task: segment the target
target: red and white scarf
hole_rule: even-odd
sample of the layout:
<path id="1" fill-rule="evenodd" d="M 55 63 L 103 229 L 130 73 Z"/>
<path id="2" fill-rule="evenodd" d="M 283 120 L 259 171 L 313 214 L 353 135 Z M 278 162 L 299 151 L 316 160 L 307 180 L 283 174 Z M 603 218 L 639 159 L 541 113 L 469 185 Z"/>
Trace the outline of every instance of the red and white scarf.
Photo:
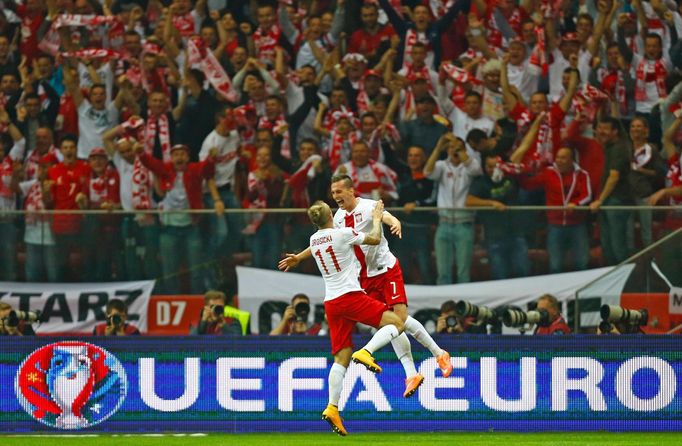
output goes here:
<path id="1" fill-rule="evenodd" d="M 252 36 L 256 51 L 257 58 L 263 63 L 274 64 L 276 52 L 275 50 L 279 43 L 282 32 L 278 25 L 273 25 L 269 30 L 265 31 L 258 27 Z"/>
<path id="2" fill-rule="evenodd" d="M 443 63 L 442 68 L 449 77 L 454 81 L 461 84 L 470 83 L 474 85 L 478 85 L 483 82 L 474 76 L 468 71 L 462 68 L 456 66 L 450 63 Z"/>
<path id="3" fill-rule="evenodd" d="M 271 120 L 265 116 L 260 117 L 257 125 L 257 129 L 269 129 L 275 134 L 279 134 L 280 129 L 287 125 L 286 119 L 282 113 L 276 119 Z M 282 141 L 280 149 L 281 155 L 287 159 L 291 159 L 291 150 L 290 133 L 287 129 L 282 135 Z"/>
<path id="4" fill-rule="evenodd" d="M 445 15 L 449 9 L 454 3 L 454 0 L 429 0 L 429 5 L 432 16 L 436 18 L 439 18 Z"/>
<path id="5" fill-rule="evenodd" d="M 499 26 L 496 22 L 494 11 L 497 8 L 489 7 L 487 13 L 487 17 L 484 24 L 487 30 L 487 41 L 490 46 L 496 48 L 502 48 L 504 41 L 502 33 L 499 30 Z M 520 33 L 520 28 L 522 17 L 520 9 L 516 7 L 510 16 L 505 18 L 509 25 L 519 36 Z"/>
<path id="6" fill-rule="evenodd" d="M 267 207 L 267 189 L 262 181 L 256 177 L 255 171 L 250 171 L 247 177 L 247 187 L 250 192 L 257 192 L 256 198 L 248 201 L 248 208 L 253 209 L 263 209 Z M 250 213 L 246 215 L 249 222 L 246 227 L 241 232 L 246 235 L 251 235 L 256 233 L 265 218 L 265 213 Z"/>
<path id="7" fill-rule="evenodd" d="M 418 32 L 414 29 L 408 29 L 405 36 L 404 52 L 403 57 L 403 67 L 405 67 L 412 62 L 411 53 L 412 53 L 412 49 L 415 43 L 420 42 L 426 46 L 427 53 L 426 62 L 427 66 L 432 64 L 434 55 L 432 46 L 430 41 L 426 35 L 427 34 Z"/>
<path id="8" fill-rule="evenodd" d="M 231 102 L 238 102 L 238 95 L 234 90 L 230 79 L 227 75 L 222 66 L 200 38 L 196 37 L 188 40 L 188 56 L 190 65 L 198 65 L 206 76 L 208 81 L 219 94 L 227 100 Z"/>
<path id="9" fill-rule="evenodd" d="M 368 197 L 373 191 L 380 188 L 389 193 L 395 193 L 397 189 L 396 187 L 397 175 L 393 170 L 384 165 L 370 159 L 368 165 L 361 169 L 357 169 L 352 162 L 346 163 L 349 171 L 349 175 L 352 179 L 355 191 L 362 196 Z M 366 170 L 367 168 L 371 171 L 373 178 L 366 176 L 363 178 L 359 178 L 359 170 Z"/>
<path id="10" fill-rule="evenodd" d="M 41 154 L 35 149 L 30 152 L 26 159 L 25 164 L 25 175 L 28 180 L 37 179 L 39 163 L 40 159 L 44 156 L 49 155 L 54 155 L 60 161 L 60 154 L 54 146 L 51 146 L 45 154 Z"/>
<path id="11" fill-rule="evenodd" d="M 108 201 L 113 201 L 113 197 L 111 195 L 112 190 L 111 187 L 115 181 L 114 177 L 115 171 L 112 167 L 107 167 L 101 175 L 97 177 L 91 176 L 89 183 L 89 202 L 96 207 L 103 202 Z"/>
<path id="12" fill-rule="evenodd" d="M 116 33 L 122 29 L 123 25 L 116 16 L 79 15 L 69 14 L 62 14 L 54 21 L 38 45 L 38 48 L 42 51 L 53 56 L 59 54 L 61 39 L 58 29 L 65 26 L 74 27 L 84 27 L 90 30 L 98 26 L 108 24 L 112 25 L 109 30 L 111 44 L 115 43 Z"/>
<path id="13" fill-rule="evenodd" d="M 152 179 L 147 168 L 141 162 L 139 157 L 136 157 L 133 165 L 132 180 L 132 205 L 134 209 L 139 210 L 152 209 L 151 195 Z"/>
<path id="14" fill-rule="evenodd" d="M 13 172 L 13 161 L 10 156 L 6 156 L 0 163 L 0 197 L 6 198 L 10 198 L 14 197 L 14 193 L 10 188 Z"/>
<path id="15" fill-rule="evenodd" d="M 118 18 L 114 16 L 86 15 L 74 14 L 60 14 L 54 22 L 54 27 L 59 28 L 66 26 L 91 28 L 105 24 L 111 24 L 117 22 Z"/>
<path id="16" fill-rule="evenodd" d="M 316 176 L 315 168 L 312 165 L 314 161 L 321 161 L 322 157 L 320 155 L 314 154 L 305 160 L 302 164 L 289 178 L 287 182 L 292 193 L 292 206 L 299 208 L 306 208 L 310 205 L 310 201 L 307 189 L 308 181 Z"/>
<path id="17" fill-rule="evenodd" d="M 635 149 L 633 155 L 633 159 L 631 165 L 632 170 L 636 170 L 643 167 L 651 160 L 652 156 L 652 147 L 648 144 L 644 144 L 642 147 Z"/>
<path id="18" fill-rule="evenodd" d="M 624 116 L 628 114 L 628 104 L 625 84 L 623 72 L 620 70 L 609 70 L 602 67 L 598 72 L 598 77 L 600 81 L 602 89 L 614 98 L 615 98 L 619 106 L 620 115 Z"/>
<path id="19" fill-rule="evenodd" d="M 540 67 L 543 76 L 547 76 L 549 71 L 549 62 L 547 56 L 546 49 L 546 45 L 545 32 L 543 27 L 536 27 L 535 31 L 537 43 L 532 52 L 530 56 L 529 63 L 538 67 Z"/>
<path id="20" fill-rule="evenodd" d="M 667 71 L 661 58 L 653 62 L 645 58 L 639 62 L 636 71 L 636 78 L 635 99 L 638 101 L 645 101 L 652 98 L 648 98 L 646 90 L 646 83 L 655 82 L 659 98 L 663 98 L 667 97 L 665 85 L 665 79 L 667 75 Z"/>
<path id="21" fill-rule="evenodd" d="M 342 136 L 335 128 L 331 133 L 328 142 L 326 153 L 331 170 L 334 172 L 343 161 L 343 154 L 344 145 L 347 141 L 350 146 L 361 139 L 360 138 L 357 131 L 351 131 L 348 135 Z"/>
<path id="22" fill-rule="evenodd" d="M 552 164 L 554 155 L 553 151 L 552 124 L 552 116 L 549 112 L 541 123 L 537 134 L 535 150 L 526 155 L 531 157 L 531 163 L 537 166 L 543 164 Z M 527 132 L 535 118 L 527 108 L 516 121 L 517 127 L 521 136 Z"/>
<path id="23" fill-rule="evenodd" d="M 63 57 L 70 58 L 89 59 L 87 60 L 102 58 L 105 62 L 113 58 L 121 58 L 121 53 L 117 51 L 99 48 L 91 48 L 74 51 L 61 53 Z"/>
<path id="24" fill-rule="evenodd" d="M 155 137 L 158 130 L 160 144 L 161 144 L 162 161 L 167 162 L 171 162 L 170 151 L 171 147 L 170 136 L 170 128 L 168 116 L 164 113 L 155 119 L 149 111 L 144 134 L 144 138 L 145 150 L 148 154 L 152 155 L 154 151 Z M 158 129 L 157 126 L 157 120 L 158 122 Z"/>
<path id="25" fill-rule="evenodd" d="M 42 186 L 41 182 L 36 180 L 31 186 L 27 192 L 25 200 L 25 208 L 27 212 L 26 217 L 26 224 L 29 226 L 34 225 L 40 221 L 49 221 L 49 215 L 41 214 L 35 214 L 34 212 L 46 210 L 43 199 Z"/>
<path id="26" fill-rule="evenodd" d="M 677 187 L 682 186 L 682 157 L 678 154 L 677 154 L 668 160 L 668 171 L 666 179 L 669 184 L 669 187 Z M 677 205 L 682 204 L 682 197 L 674 197 L 674 196 L 670 198 L 672 205 Z"/>
<path id="27" fill-rule="evenodd" d="M 584 115 L 587 121 L 594 121 L 599 109 L 608 99 L 608 95 L 599 89 L 587 83 L 576 93 L 572 103 L 576 115 L 579 114 Z"/>
<path id="28" fill-rule="evenodd" d="M 174 27 L 178 30 L 182 37 L 190 37 L 198 31 L 195 28 L 195 21 L 193 15 L 189 12 L 181 15 L 173 15 L 172 20 Z"/>
<path id="29" fill-rule="evenodd" d="M 348 118 L 353 124 L 356 129 L 359 125 L 359 121 L 356 115 L 351 110 L 344 106 L 339 107 L 341 108 L 332 109 L 328 109 L 325 114 L 323 118 L 323 127 L 327 130 L 331 132 L 336 125 L 338 120 L 342 117 Z"/>

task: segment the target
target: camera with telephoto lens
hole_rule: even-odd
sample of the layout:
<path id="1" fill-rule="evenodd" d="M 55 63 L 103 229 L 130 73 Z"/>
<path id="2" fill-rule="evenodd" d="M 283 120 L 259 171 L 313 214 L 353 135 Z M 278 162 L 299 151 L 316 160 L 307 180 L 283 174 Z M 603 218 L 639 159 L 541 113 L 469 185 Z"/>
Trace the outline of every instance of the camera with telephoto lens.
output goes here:
<path id="1" fill-rule="evenodd" d="M 296 317 L 296 322 L 307 322 L 310 311 L 310 305 L 306 302 L 300 302 L 295 305 L 294 310 Z"/>
<path id="2" fill-rule="evenodd" d="M 12 310 L 4 320 L 6 326 L 11 328 L 15 328 L 19 326 L 20 321 L 24 321 L 30 324 L 41 321 L 41 311 L 28 311 Z"/>
<path id="3" fill-rule="evenodd" d="M 109 317 L 109 324 L 112 326 L 118 326 L 122 324 L 122 318 L 119 314 L 115 314 Z"/>
<path id="4" fill-rule="evenodd" d="M 211 305 L 211 309 L 213 313 L 215 316 L 219 316 L 224 315 L 224 306 L 222 305 Z"/>
<path id="5" fill-rule="evenodd" d="M 539 326 L 547 326 L 551 323 L 549 313 L 544 309 L 525 311 L 518 309 L 513 309 L 509 308 L 503 314 L 502 319 L 505 326 L 510 327 L 521 327 L 527 324 L 536 324 Z"/>
<path id="6" fill-rule="evenodd" d="M 449 328 L 455 328 L 458 324 L 457 318 L 454 316 L 449 316 L 445 319 L 446 325 Z"/>
<path id="7" fill-rule="evenodd" d="M 603 322 L 610 323 L 621 323 L 632 326 L 643 326 L 648 324 L 648 313 L 647 309 L 635 310 L 626 309 L 622 307 L 604 304 L 599 311 Z"/>
<path id="8" fill-rule="evenodd" d="M 481 322 L 486 322 L 491 320 L 496 317 L 495 311 L 485 306 L 477 306 L 467 301 L 460 301 L 456 303 L 455 309 L 456 313 L 461 317 L 472 317 Z"/>

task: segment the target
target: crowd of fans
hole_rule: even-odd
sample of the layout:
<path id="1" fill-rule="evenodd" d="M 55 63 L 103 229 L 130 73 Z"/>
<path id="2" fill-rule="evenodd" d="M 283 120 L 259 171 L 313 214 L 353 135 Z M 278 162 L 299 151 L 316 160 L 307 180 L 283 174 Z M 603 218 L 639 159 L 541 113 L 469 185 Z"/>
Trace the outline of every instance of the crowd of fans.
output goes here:
<path id="1" fill-rule="evenodd" d="M 0 0 L 0 205 L 3 210 L 163 210 L 162 214 L 142 213 L 126 215 L 28 214 L 22 226 L 5 214 L 0 220 L 3 279 L 17 279 L 15 254 L 22 227 L 27 281 L 64 281 L 74 251 L 82 254 L 83 280 L 163 278 L 164 292 L 178 292 L 177 274 L 182 262 L 193 265 L 224 256 L 244 245 L 252 251 L 252 266 L 274 269 L 283 250 L 304 249 L 310 232 L 303 214 L 288 218 L 276 213 L 223 214 L 226 209 L 304 208 L 317 199 L 328 200 L 331 173 L 350 174 L 357 194 L 404 208 L 404 237 L 395 249 L 414 255 L 423 283 L 431 282 L 429 230 L 435 225 L 436 283 L 468 282 L 475 237 L 474 218 L 481 221 L 494 279 L 529 273 L 527 237 L 528 216 L 442 209 L 433 221 L 413 209 L 435 205 L 441 208 L 493 207 L 499 210 L 518 204 L 565 206 L 548 212 L 547 246 L 551 273 L 567 269 L 564 258 L 569 252 L 573 269 L 587 267 L 589 214 L 570 209 L 585 206 L 678 204 L 682 201 L 682 167 L 679 153 L 682 131 L 682 4 L 673 0 L 520 0 L 307 0 L 103 0 Z M 632 214 L 627 210 L 598 211 L 598 225 L 605 264 L 623 261 L 633 249 Z M 652 212 L 644 209 L 636 214 L 643 244 L 652 243 Z M 206 277 L 200 268 L 190 268 L 190 293 L 204 289 Z M 183 211 L 214 208 L 211 217 Z M 679 226 L 680 217 L 670 213 L 668 227 Z"/>

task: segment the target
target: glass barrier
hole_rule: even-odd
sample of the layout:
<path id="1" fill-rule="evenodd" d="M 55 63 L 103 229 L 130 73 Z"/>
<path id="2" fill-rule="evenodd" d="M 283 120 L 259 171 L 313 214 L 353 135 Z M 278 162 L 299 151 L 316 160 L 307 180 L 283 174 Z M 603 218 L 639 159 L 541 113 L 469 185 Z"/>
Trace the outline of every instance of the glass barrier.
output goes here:
<path id="1" fill-rule="evenodd" d="M 306 248 L 314 228 L 309 222 L 304 209 L 237 209 L 218 216 L 211 210 L 184 212 L 66 212 L 45 211 L 40 213 L 4 212 L 0 217 L 3 259 L 0 276 L 3 281 L 54 282 L 94 282 L 157 279 L 156 294 L 203 293 L 207 288 L 236 289 L 235 265 L 274 269 L 283 253 L 300 251 Z M 531 276 L 615 265 L 654 243 L 682 224 L 671 207 L 606 207 L 595 213 L 586 208 L 510 207 L 502 210 L 487 208 L 448 209 L 424 208 L 388 208 L 402 223 L 402 238 L 395 236 L 385 227 L 390 249 L 400 261 L 406 284 L 449 284 Z M 643 257 L 638 260 L 636 279 L 627 287 L 644 292 L 651 290 L 655 283 Z M 679 270 L 679 256 L 656 258 L 661 270 L 672 276 Z M 317 268 L 311 259 L 300 264 L 299 272 L 317 274 Z"/>

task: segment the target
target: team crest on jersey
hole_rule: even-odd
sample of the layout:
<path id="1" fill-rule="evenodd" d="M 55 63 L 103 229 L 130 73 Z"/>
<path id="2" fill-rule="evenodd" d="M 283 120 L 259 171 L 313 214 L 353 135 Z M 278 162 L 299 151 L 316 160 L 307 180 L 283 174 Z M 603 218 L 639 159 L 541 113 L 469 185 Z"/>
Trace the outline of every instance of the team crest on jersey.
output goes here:
<path id="1" fill-rule="evenodd" d="M 78 341 L 65 341 L 50 344 L 37 349 L 26 358 L 18 370 L 15 381 L 15 391 L 18 401 L 30 416 L 46 425 L 60 429 L 80 429 L 98 424 L 113 415 L 119 408 L 125 399 L 127 392 L 127 378 L 121 362 L 109 352 L 95 345 Z"/>
<path id="2" fill-rule="evenodd" d="M 363 221 L 362 218 L 362 214 L 357 213 L 359 214 L 354 214 L 355 222 L 355 223 L 359 223 Z"/>

